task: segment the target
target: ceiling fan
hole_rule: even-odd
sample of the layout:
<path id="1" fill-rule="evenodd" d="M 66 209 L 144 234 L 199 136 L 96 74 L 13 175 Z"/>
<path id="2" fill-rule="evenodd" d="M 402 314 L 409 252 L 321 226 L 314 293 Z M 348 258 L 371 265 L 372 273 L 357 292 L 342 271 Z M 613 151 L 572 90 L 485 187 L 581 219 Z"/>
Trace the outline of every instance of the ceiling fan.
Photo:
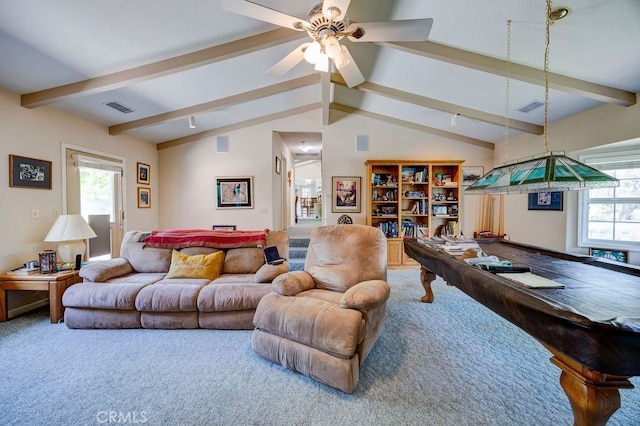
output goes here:
<path id="1" fill-rule="evenodd" d="M 315 70 L 328 72 L 331 59 L 349 87 L 353 87 L 365 81 L 365 79 L 347 48 L 338 42 L 345 37 L 353 42 L 410 41 L 427 41 L 433 22 L 433 18 L 378 22 L 351 23 L 346 13 L 351 0 L 326 0 L 317 4 L 308 13 L 304 20 L 250 1 L 223 0 L 222 9 L 298 31 L 306 31 L 312 41 L 302 44 L 267 71 L 268 75 L 278 77 L 283 75 L 304 59 L 315 66 Z"/>

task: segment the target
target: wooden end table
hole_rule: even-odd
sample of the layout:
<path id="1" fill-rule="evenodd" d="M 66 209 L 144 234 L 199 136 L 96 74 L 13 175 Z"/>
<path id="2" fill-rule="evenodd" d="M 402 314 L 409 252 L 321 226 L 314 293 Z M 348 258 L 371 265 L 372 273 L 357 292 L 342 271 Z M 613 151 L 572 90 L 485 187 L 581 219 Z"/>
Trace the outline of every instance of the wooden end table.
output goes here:
<path id="1" fill-rule="evenodd" d="M 76 269 L 69 271 L 63 271 L 51 274 L 13 275 L 0 274 L 0 322 L 4 322 L 8 320 L 8 307 L 6 295 L 6 290 L 17 291 L 47 291 L 50 305 L 50 315 L 51 323 L 57 323 L 63 319 L 64 312 L 64 308 L 62 304 L 62 296 L 65 290 L 71 285 L 83 281 Z"/>

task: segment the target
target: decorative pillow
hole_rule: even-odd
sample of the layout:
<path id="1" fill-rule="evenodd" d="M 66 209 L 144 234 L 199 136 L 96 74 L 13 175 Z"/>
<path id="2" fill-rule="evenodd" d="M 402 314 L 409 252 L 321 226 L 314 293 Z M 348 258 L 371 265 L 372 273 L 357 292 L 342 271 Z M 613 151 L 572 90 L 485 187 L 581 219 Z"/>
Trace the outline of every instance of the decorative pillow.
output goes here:
<path id="1" fill-rule="evenodd" d="M 224 260 L 224 252 L 220 251 L 206 255 L 197 255 L 191 256 L 183 254 L 176 250 L 173 250 L 170 268 L 166 278 L 203 278 L 212 280 L 218 277 L 222 269 L 222 265 Z"/>

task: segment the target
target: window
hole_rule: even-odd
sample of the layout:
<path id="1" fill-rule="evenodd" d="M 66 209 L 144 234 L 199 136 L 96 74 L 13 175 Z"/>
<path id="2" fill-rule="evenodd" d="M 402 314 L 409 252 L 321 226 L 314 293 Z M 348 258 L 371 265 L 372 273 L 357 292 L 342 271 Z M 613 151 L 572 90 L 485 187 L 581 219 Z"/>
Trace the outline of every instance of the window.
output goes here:
<path id="1" fill-rule="evenodd" d="M 581 191 L 580 230 L 580 245 L 613 248 L 640 248 L 640 151 L 635 152 L 593 155 L 582 157 L 583 162 L 615 177 L 620 180 L 620 186 L 613 188 L 594 189 L 586 191 Z"/>

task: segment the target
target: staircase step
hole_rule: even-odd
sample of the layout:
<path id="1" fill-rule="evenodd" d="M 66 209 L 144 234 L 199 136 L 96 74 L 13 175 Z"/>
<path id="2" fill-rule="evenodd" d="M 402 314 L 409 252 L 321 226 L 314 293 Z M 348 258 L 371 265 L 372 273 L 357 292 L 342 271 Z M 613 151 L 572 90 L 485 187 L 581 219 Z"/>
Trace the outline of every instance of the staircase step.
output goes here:
<path id="1" fill-rule="evenodd" d="M 302 260 L 306 259 L 307 251 L 307 249 L 303 247 L 290 247 L 289 250 L 289 258 L 292 259 L 302 259 Z"/>
<path id="2" fill-rule="evenodd" d="M 289 242 L 289 246 L 292 247 L 308 247 L 309 242 L 309 238 L 300 238 L 290 237 Z"/>

